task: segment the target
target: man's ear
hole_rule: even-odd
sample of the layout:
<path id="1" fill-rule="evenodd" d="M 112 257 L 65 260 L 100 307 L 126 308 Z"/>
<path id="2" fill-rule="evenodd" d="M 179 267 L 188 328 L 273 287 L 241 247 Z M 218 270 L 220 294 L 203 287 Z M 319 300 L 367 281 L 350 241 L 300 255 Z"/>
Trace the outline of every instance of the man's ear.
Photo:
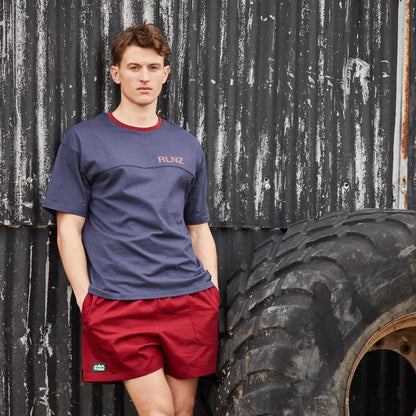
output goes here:
<path id="1" fill-rule="evenodd" d="M 114 82 L 117 84 L 120 84 L 119 75 L 119 69 L 118 65 L 114 65 L 110 67 L 110 73 Z"/>
<path id="2" fill-rule="evenodd" d="M 165 83 L 167 81 L 169 73 L 170 73 L 170 66 L 165 66 L 164 68 L 164 72 L 163 83 Z"/>

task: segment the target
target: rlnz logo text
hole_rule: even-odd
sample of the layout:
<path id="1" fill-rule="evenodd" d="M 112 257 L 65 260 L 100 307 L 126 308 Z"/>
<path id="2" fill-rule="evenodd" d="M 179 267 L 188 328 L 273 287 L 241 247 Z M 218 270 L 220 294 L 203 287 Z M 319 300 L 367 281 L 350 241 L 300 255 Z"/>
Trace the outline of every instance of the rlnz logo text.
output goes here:
<path id="1" fill-rule="evenodd" d="M 171 163 L 184 164 L 183 159 L 183 157 L 173 156 L 158 156 L 158 162 L 161 163 Z"/>

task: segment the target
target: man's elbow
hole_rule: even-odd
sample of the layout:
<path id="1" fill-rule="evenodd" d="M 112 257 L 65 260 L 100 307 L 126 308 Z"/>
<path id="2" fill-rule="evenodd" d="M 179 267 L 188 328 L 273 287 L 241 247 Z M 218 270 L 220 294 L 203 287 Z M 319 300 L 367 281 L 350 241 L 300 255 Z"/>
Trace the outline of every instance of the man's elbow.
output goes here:
<path id="1" fill-rule="evenodd" d="M 57 220 L 57 241 L 58 249 L 62 248 L 66 241 L 77 239 L 82 239 L 82 231 L 85 220 L 80 217 L 76 217 L 69 214 L 59 214 Z"/>
<path id="2" fill-rule="evenodd" d="M 190 225 L 187 226 L 189 234 L 190 234 L 192 241 L 195 241 L 205 234 L 209 229 L 208 223 L 202 223 L 204 224 Z"/>

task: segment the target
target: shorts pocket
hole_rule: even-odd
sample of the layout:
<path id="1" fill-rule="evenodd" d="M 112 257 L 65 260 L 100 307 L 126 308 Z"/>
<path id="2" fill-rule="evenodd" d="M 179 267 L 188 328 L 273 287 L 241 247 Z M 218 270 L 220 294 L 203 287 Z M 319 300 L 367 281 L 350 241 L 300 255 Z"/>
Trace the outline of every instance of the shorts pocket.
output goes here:
<path id="1" fill-rule="evenodd" d="M 211 289 L 216 295 L 216 296 L 218 303 L 218 309 L 220 305 L 220 293 L 218 288 L 214 285 Z"/>
<path id="2" fill-rule="evenodd" d="M 218 321 L 219 299 L 219 290 L 215 287 L 189 295 L 188 299 L 192 324 L 197 340 L 201 342 L 208 342 L 217 341 L 218 337 Z"/>
<path id="3" fill-rule="evenodd" d="M 88 292 L 86 296 L 84 299 L 82 306 L 81 315 L 81 319 L 84 324 L 87 315 L 89 311 L 92 301 L 92 295 L 89 293 Z"/>

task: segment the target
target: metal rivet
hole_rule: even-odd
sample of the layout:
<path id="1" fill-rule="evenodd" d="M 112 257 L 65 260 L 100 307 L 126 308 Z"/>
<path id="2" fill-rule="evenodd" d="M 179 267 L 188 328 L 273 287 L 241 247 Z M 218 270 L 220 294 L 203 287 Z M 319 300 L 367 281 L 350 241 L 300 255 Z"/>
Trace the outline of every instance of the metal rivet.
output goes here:
<path id="1" fill-rule="evenodd" d="M 400 345 L 400 352 L 405 355 L 409 354 L 412 348 L 410 344 L 406 343 L 404 343 Z"/>
<path id="2" fill-rule="evenodd" d="M 271 188 L 270 179 L 266 177 L 266 179 L 265 177 L 263 183 L 265 190 L 269 190 Z"/>

